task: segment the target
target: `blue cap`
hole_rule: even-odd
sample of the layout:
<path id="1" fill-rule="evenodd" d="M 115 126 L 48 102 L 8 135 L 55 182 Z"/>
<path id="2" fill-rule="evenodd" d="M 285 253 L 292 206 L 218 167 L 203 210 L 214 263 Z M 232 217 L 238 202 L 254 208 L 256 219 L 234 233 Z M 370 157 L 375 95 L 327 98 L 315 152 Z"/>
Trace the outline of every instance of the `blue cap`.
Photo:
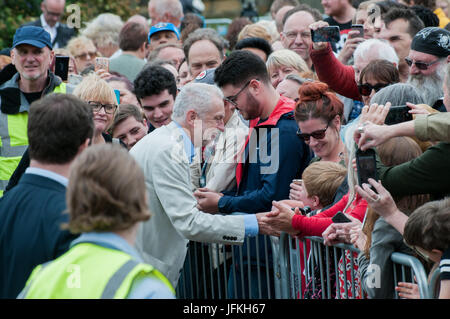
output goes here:
<path id="1" fill-rule="evenodd" d="M 42 48 L 46 46 L 52 49 L 51 39 L 50 34 L 41 27 L 33 26 L 23 26 L 16 30 L 13 40 L 13 49 L 18 45 L 23 44 L 28 44 L 40 48 Z"/>
<path id="2" fill-rule="evenodd" d="M 178 28 L 173 24 L 172 23 L 160 22 L 150 28 L 148 39 L 149 44 L 151 41 L 151 36 L 158 32 L 163 31 L 171 31 L 175 33 L 177 37 L 178 41 L 180 38 L 180 36 Z"/>

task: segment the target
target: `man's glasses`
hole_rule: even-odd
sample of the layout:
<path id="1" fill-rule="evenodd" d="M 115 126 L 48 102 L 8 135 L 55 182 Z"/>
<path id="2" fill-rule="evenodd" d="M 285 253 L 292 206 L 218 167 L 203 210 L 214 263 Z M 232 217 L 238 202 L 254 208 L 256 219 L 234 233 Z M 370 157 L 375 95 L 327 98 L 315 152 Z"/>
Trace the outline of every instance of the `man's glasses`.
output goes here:
<path id="1" fill-rule="evenodd" d="M 329 125 L 329 123 L 328 123 L 325 129 L 315 131 L 311 133 L 302 133 L 299 127 L 296 133 L 298 137 L 306 142 L 309 142 L 310 138 L 311 137 L 312 137 L 317 140 L 320 140 L 324 138 L 326 134 L 326 130 L 328 129 Z"/>
<path id="2" fill-rule="evenodd" d="M 103 104 L 99 102 L 93 101 L 89 101 L 88 104 L 93 108 L 91 109 L 95 112 L 98 112 L 102 109 L 100 108 L 104 108 L 106 114 L 113 114 L 115 111 L 117 107 L 117 105 L 115 104 Z"/>
<path id="3" fill-rule="evenodd" d="M 378 83 L 372 86 L 372 85 L 368 83 L 363 83 L 365 84 L 359 84 L 358 87 L 359 93 L 363 96 L 368 96 L 371 94 L 372 90 L 376 90 L 374 91 L 377 92 L 381 89 L 390 85 L 392 84 L 390 83 Z"/>
<path id="4" fill-rule="evenodd" d="M 304 39 L 308 39 L 311 38 L 311 32 L 307 31 L 299 32 L 294 31 L 290 31 L 288 32 L 283 32 L 284 36 L 288 39 L 292 41 L 293 40 L 295 40 L 298 36 L 300 33 L 300 37 Z"/>
<path id="5" fill-rule="evenodd" d="M 416 61 L 413 62 L 413 60 L 407 57 L 406 56 L 405 61 L 409 67 L 411 67 L 413 63 L 419 70 L 426 70 L 432 65 L 440 61 L 438 59 L 433 62 L 428 63 L 424 62 Z"/>
<path id="6" fill-rule="evenodd" d="M 251 80 L 249 80 L 239 91 L 238 93 L 232 96 L 226 97 L 223 99 L 225 100 L 232 104 L 232 105 L 236 107 L 237 106 L 237 102 L 236 101 L 241 92 L 243 92 L 247 87 L 250 84 Z"/>

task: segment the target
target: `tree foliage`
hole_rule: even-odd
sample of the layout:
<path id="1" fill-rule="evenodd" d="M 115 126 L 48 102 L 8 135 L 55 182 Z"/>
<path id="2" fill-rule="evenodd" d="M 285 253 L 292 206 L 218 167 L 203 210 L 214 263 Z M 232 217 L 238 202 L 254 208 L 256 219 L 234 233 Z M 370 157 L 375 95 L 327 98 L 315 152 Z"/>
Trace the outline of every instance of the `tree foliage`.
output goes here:
<path id="1" fill-rule="evenodd" d="M 15 30 L 24 24 L 32 21 L 38 18 L 41 13 L 40 4 L 42 0 L 0 0 L 1 9 L 0 12 L 0 30 L 3 30 L 0 34 L 0 49 L 12 46 L 12 41 Z M 118 15 L 124 20 L 135 14 L 141 14 L 148 17 L 147 8 L 147 0 L 92 0 L 86 1 L 66 0 L 66 7 L 72 4 L 76 4 L 80 7 L 81 23 L 81 28 L 85 27 L 85 24 L 101 13 L 112 13 Z M 62 19 L 62 22 L 65 23 L 67 19 L 73 12 L 68 11 Z"/>

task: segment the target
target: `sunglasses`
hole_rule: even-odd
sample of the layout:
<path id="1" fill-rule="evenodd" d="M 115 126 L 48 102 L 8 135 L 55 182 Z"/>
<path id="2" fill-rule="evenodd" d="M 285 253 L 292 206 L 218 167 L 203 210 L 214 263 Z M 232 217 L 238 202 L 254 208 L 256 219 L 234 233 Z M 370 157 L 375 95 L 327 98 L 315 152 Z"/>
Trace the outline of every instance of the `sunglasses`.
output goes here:
<path id="1" fill-rule="evenodd" d="M 302 133 L 299 128 L 296 133 L 298 137 L 306 142 L 309 142 L 310 138 L 312 137 L 317 140 L 320 140 L 324 138 L 326 134 L 326 130 L 328 129 L 329 125 L 329 123 L 328 123 L 325 129 L 315 131 L 311 133 Z"/>
<path id="2" fill-rule="evenodd" d="M 409 67 L 411 67 L 413 63 L 419 70 L 426 70 L 432 65 L 440 61 L 438 59 L 433 62 L 427 63 L 426 62 L 414 61 L 407 57 L 406 56 L 405 61 Z"/>
<path id="3" fill-rule="evenodd" d="M 372 92 L 372 90 L 376 90 L 374 91 L 377 92 L 383 88 L 388 86 L 392 84 L 390 83 L 378 83 L 372 86 L 372 85 L 368 83 L 363 83 L 365 84 L 358 84 L 358 88 L 359 92 L 362 96 L 369 96 Z"/>

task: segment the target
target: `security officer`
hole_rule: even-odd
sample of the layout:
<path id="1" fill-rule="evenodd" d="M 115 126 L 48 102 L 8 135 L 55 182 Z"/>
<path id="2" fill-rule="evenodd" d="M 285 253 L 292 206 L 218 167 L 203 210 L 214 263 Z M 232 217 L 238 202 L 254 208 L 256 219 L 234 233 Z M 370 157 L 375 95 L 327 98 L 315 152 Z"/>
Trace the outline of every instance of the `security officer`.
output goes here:
<path id="1" fill-rule="evenodd" d="M 28 146 L 27 130 L 28 112 L 32 102 L 51 92 L 58 93 L 66 93 L 66 85 L 49 70 L 54 55 L 49 33 L 41 27 L 31 26 L 25 26 L 16 30 L 13 40 L 13 44 L 11 52 L 12 63 L 18 71 L 11 79 L 0 86 L 0 197 L 1 197 L 11 175 L 16 168 L 24 152 Z"/>

